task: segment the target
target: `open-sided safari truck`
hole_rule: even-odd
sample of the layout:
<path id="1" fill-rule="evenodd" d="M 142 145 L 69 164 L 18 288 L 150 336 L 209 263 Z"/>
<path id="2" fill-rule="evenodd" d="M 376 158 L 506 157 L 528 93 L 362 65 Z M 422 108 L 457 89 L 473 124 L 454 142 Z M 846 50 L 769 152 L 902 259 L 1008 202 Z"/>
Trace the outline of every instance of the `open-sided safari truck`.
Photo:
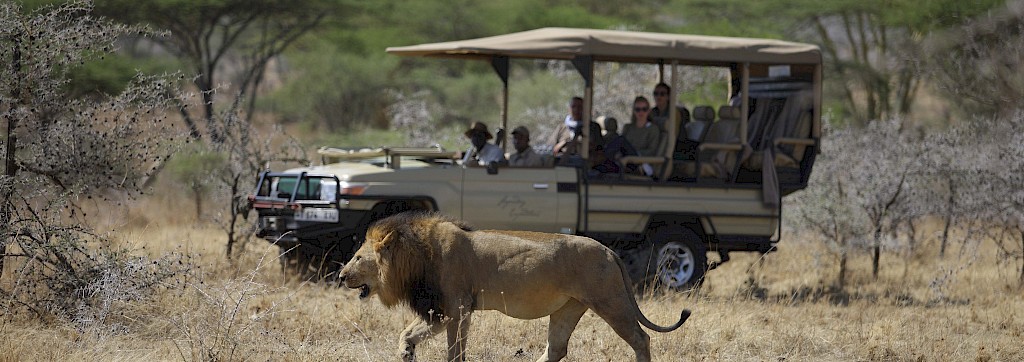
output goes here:
<path id="1" fill-rule="evenodd" d="M 588 167 L 590 135 L 580 131 L 580 162 L 559 162 L 571 165 L 532 168 L 468 166 L 441 149 L 386 148 L 370 150 L 320 149 L 325 165 L 262 174 L 252 201 L 259 214 L 259 235 L 291 251 L 285 261 L 307 268 L 307 264 L 326 266 L 328 271 L 345 262 L 361 242 L 367 226 L 375 220 L 406 210 L 435 210 L 466 221 L 480 229 L 528 230 L 586 235 L 610 246 L 626 263 L 635 282 L 655 282 L 670 289 L 698 285 L 706 271 L 727 260 L 730 252 L 770 252 L 780 238 L 781 197 L 805 187 L 819 149 L 822 73 L 820 49 L 813 45 L 774 40 L 586 29 L 548 28 L 484 38 L 386 49 L 395 55 L 456 58 L 489 62 L 503 82 L 502 127 L 507 130 L 509 63 L 516 58 L 568 60 L 572 63 L 583 81 L 584 122 L 592 117 L 594 66 L 596 62 L 638 63 L 658 67 L 662 79 L 677 91 L 680 66 L 717 67 L 730 70 L 729 90 L 718 103 L 672 113 L 663 126 L 657 154 L 619 158 L 620 165 L 649 164 L 651 176 L 594 174 Z M 708 263 L 708 251 L 719 254 L 715 262 Z M 673 110 L 678 95 L 670 94 Z"/>

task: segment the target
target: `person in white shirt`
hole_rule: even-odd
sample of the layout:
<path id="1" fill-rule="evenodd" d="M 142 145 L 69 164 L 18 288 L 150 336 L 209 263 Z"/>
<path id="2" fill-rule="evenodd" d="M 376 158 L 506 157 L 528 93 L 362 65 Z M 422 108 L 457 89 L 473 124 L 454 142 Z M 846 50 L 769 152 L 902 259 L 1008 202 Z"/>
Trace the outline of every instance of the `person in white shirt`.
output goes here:
<path id="1" fill-rule="evenodd" d="M 493 162 L 501 164 L 506 162 L 505 158 L 501 149 L 497 146 L 486 141 L 493 138 L 492 134 L 488 131 L 487 126 L 480 122 L 474 122 L 464 135 L 471 140 L 473 147 L 468 150 L 463 159 L 463 165 L 486 166 Z"/>
<path id="2" fill-rule="evenodd" d="M 570 112 L 565 118 L 563 122 L 556 127 L 555 131 L 551 136 L 549 143 L 553 145 L 553 151 L 555 156 L 560 156 L 564 154 L 577 154 L 577 149 L 576 138 L 578 130 L 580 129 L 579 124 L 582 118 L 583 104 L 583 99 L 580 97 L 573 97 L 569 103 Z"/>

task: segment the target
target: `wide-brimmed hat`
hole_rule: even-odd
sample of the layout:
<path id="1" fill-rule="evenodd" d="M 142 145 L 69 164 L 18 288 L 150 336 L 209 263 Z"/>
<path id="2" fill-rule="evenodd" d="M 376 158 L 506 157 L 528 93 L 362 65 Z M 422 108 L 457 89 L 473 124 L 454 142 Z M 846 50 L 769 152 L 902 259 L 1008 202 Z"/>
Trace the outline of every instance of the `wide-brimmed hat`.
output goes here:
<path id="1" fill-rule="evenodd" d="M 486 137 L 486 139 L 491 139 L 493 138 L 492 134 L 488 131 L 487 126 L 481 122 L 477 121 L 472 123 L 470 127 L 464 134 L 467 137 L 471 137 L 477 133 L 483 133 Z"/>

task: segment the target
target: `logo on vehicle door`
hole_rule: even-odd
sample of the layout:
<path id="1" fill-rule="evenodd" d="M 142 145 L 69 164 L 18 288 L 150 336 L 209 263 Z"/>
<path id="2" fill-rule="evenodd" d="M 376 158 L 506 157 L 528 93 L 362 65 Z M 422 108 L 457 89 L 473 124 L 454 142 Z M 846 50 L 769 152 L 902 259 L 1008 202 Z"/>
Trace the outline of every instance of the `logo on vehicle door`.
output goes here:
<path id="1" fill-rule="evenodd" d="M 520 217 L 534 217 L 539 216 L 539 213 L 533 209 L 527 208 L 526 202 L 518 196 L 505 196 L 500 199 L 498 206 L 507 211 L 510 218 L 514 220 Z"/>

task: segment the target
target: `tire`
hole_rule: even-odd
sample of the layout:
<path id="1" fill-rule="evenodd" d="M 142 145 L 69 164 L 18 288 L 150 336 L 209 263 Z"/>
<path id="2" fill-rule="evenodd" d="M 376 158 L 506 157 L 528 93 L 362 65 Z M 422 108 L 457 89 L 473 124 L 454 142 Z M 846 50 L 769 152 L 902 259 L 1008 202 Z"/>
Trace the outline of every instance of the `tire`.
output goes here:
<path id="1" fill-rule="evenodd" d="M 707 267 L 707 254 L 705 245 L 696 232 L 686 228 L 657 231 L 653 238 L 653 247 L 651 251 L 649 272 L 652 277 L 651 284 L 655 285 L 657 289 L 679 291 L 683 291 L 699 288 L 703 282 Z"/>
<path id="2" fill-rule="evenodd" d="M 280 249 L 279 260 L 281 265 L 282 271 L 285 276 L 295 276 L 302 279 L 308 278 L 311 272 L 310 267 L 311 261 L 309 257 L 297 248 L 286 248 L 282 246 Z"/>
<path id="3" fill-rule="evenodd" d="M 279 258 L 284 276 L 293 276 L 305 281 L 316 281 L 323 280 L 335 276 L 340 268 L 340 263 L 333 261 L 328 254 L 314 253 L 310 253 L 306 250 L 298 248 L 293 248 L 287 249 L 281 246 L 281 252 Z"/>

